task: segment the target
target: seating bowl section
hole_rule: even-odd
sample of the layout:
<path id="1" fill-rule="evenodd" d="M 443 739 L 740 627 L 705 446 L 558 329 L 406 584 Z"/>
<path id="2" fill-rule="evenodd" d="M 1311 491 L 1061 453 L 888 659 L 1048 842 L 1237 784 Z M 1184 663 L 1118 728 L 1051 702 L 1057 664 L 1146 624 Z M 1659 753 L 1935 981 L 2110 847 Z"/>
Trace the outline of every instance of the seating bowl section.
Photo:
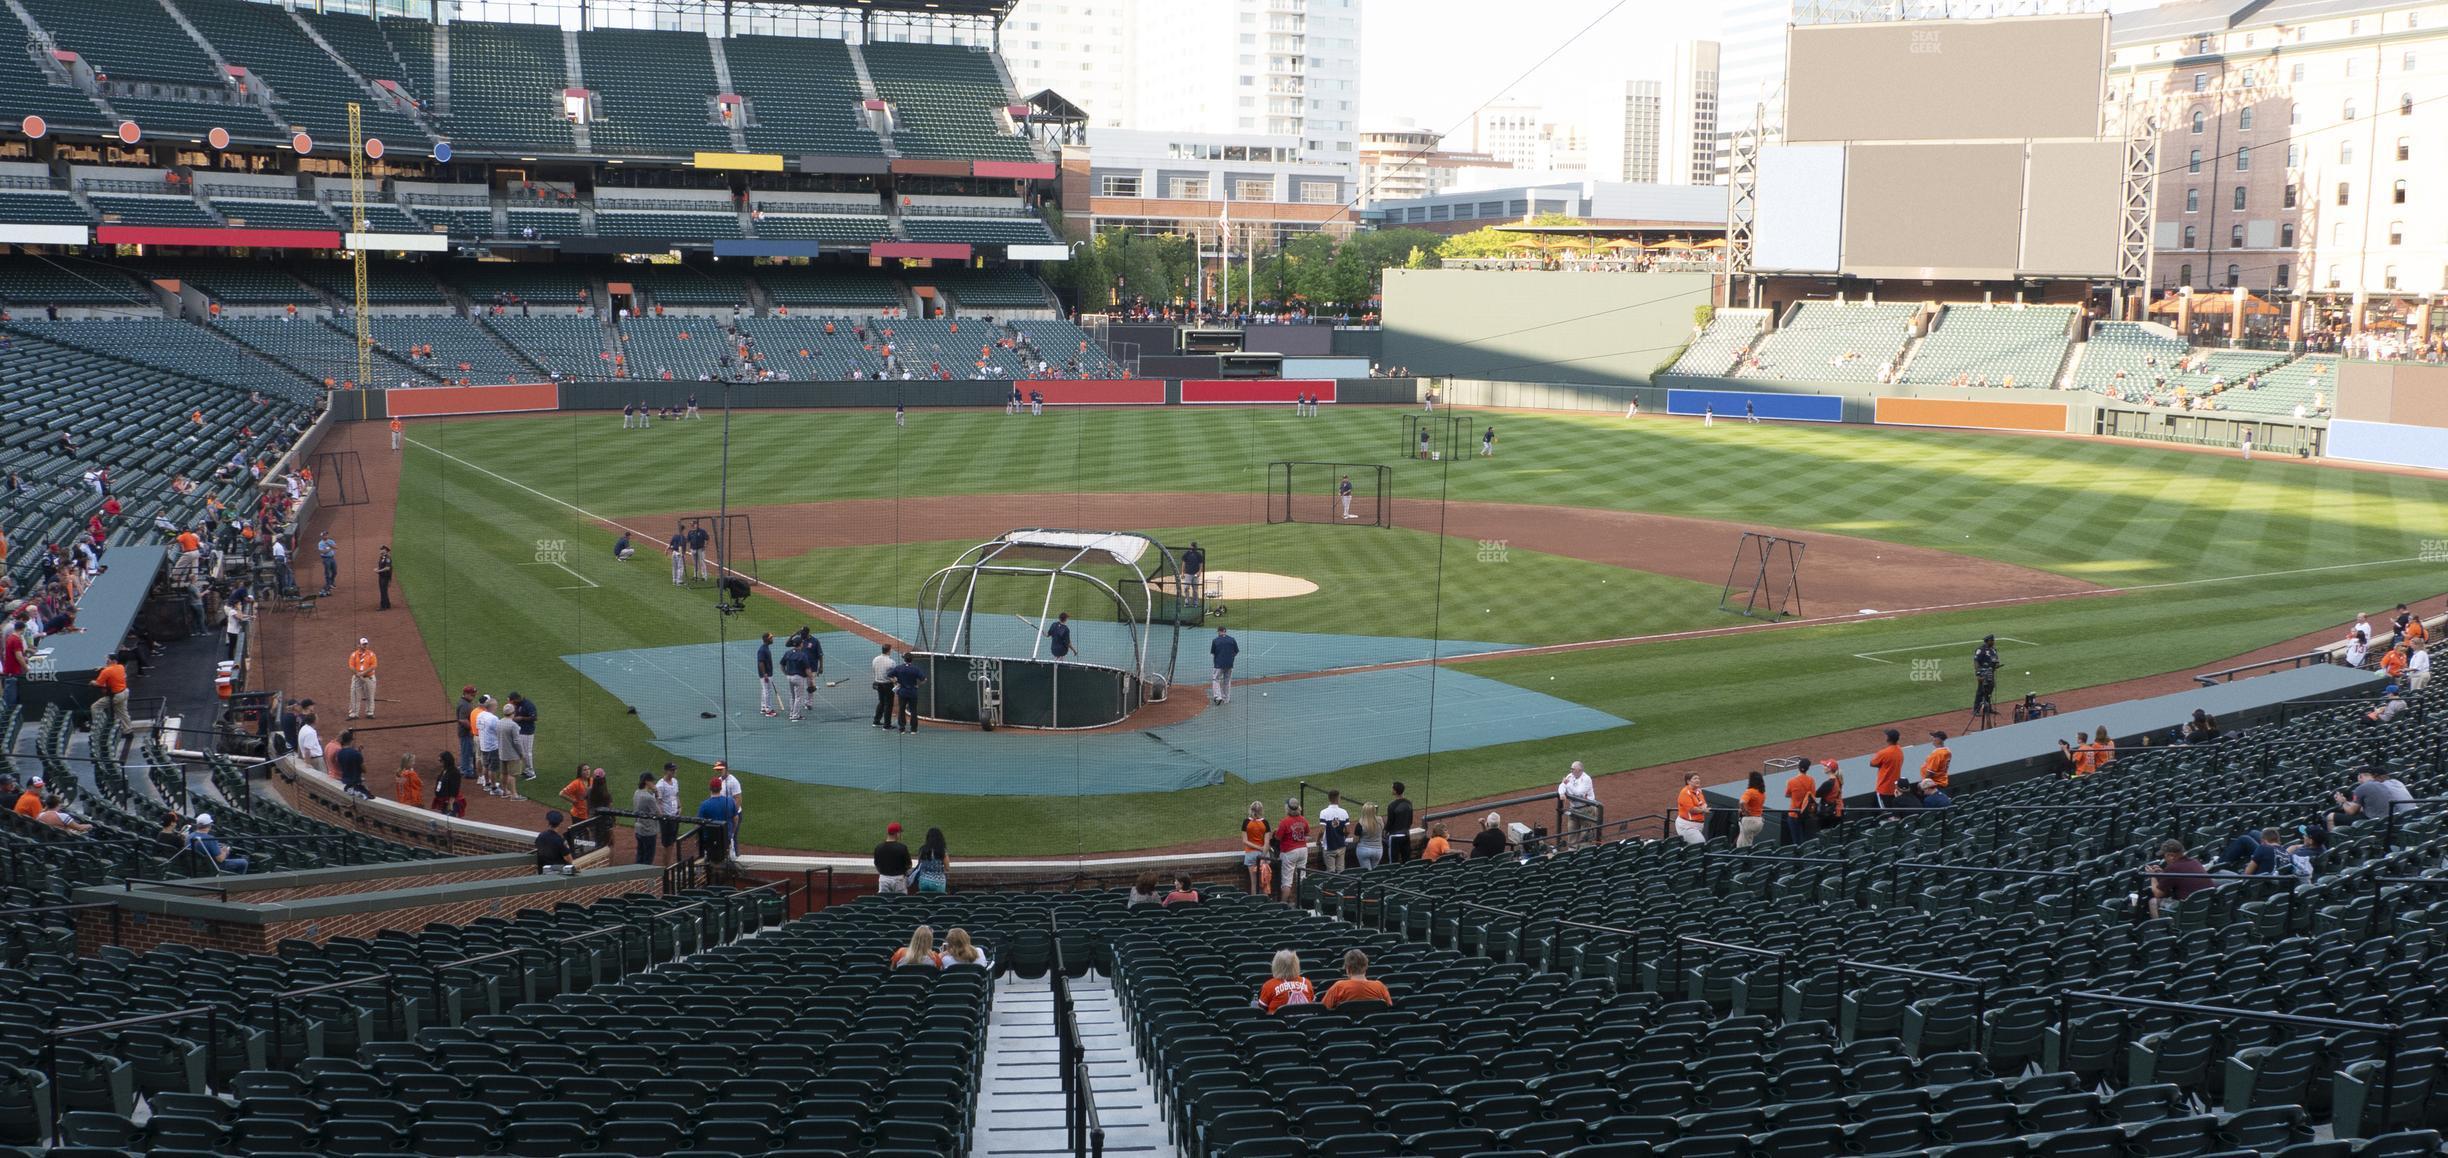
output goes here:
<path id="1" fill-rule="evenodd" d="M 1881 367 L 1892 365 L 1910 336 L 1907 326 L 1919 307 L 1911 304 L 1826 302 L 1801 302 L 1785 325 L 1759 339 L 1755 349 L 1756 364 L 1742 371 L 1744 375 L 1799 381 L 1850 382 L 1877 382 Z"/>
<path id="2" fill-rule="evenodd" d="M 2069 348 L 2076 310 L 2069 306 L 2001 306 L 1947 305 L 1929 334 L 1922 341 L 1899 380 L 1914 383 L 2053 388 Z"/>
<path id="3" fill-rule="evenodd" d="M 1732 373 L 1738 358 L 1748 350 L 1767 322 L 1768 312 L 1764 310 L 1734 308 L 1716 310 L 1700 334 L 1678 357 L 1669 373 L 1702 376 L 1722 376 Z"/>

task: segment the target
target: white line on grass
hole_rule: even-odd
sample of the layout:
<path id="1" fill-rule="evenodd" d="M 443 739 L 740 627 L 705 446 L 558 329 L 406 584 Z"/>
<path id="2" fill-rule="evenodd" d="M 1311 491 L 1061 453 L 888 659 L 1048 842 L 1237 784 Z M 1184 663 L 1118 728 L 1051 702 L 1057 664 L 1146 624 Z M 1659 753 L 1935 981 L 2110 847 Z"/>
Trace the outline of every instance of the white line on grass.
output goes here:
<path id="1" fill-rule="evenodd" d="M 406 442 L 467 468 L 555 504 L 591 520 L 617 527 L 634 535 L 645 536 L 649 542 L 657 541 L 652 534 L 591 512 L 573 503 L 514 480 L 413 438 L 407 438 Z M 760 580 L 759 585 L 775 595 L 804 605 L 843 624 L 854 625 L 900 647 L 909 646 L 893 634 L 840 611 L 832 606 Z"/>
<path id="2" fill-rule="evenodd" d="M 1857 658 L 1885 664 L 1892 664 L 1896 661 L 1875 658 L 1882 655 L 1962 646 L 1984 642 L 1981 640 L 1967 640 L 1879 650 L 1852 654 Z M 2011 637 L 1996 637 L 2000 641 L 2013 643 L 2028 647 L 2037 647 L 2036 643 Z"/>
<path id="3" fill-rule="evenodd" d="M 1356 671 L 1505 658 L 1530 658 L 1573 651 L 1689 639 L 1721 637 L 1762 630 L 1811 626 L 1832 626 L 1891 620 L 1908 615 L 2058 601 L 2330 571 L 2366 568 L 2429 561 L 2421 557 L 2408 557 L 2120 587 L 2102 587 L 2055 593 L 2015 596 L 1886 610 L 1870 614 L 1847 614 L 1774 621 L 1758 621 L 1726 626 L 1561 643 L 1523 648 L 1461 653 L 1425 659 L 1339 666 L 1311 672 L 1253 678 L 1252 682 L 1304 679 Z"/>
<path id="4" fill-rule="evenodd" d="M 599 584 L 559 562 L 550 560 L 540 560 L 520 565 L 525 566 L 556 566 L 585 585 L 581 587 L 558 587 L 554 589 L 563 591 L 598 588 Z"/>

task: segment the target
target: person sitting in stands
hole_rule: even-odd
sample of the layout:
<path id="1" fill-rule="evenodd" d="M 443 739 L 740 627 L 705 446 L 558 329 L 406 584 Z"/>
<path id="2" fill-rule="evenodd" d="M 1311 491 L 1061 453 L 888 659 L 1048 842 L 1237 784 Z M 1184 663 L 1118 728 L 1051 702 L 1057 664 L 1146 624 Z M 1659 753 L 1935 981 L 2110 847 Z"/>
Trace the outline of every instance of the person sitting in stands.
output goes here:
<path id="1" fill-rule="evenodd" d="M 947 931 L 944 947 L 939 959 L 944 966 L 967 965 L 991 970 L 992 963 L 985 953 L 974 944 L 968 931 L 961 927 L 953 927 Z"/>
<path id="2" fill-rule="evenodd" d="M 1368 959 L 1365 953 L 1357 948 L 1346 952 L 1343 962 L 1345 977 L 1331 985 L 1323 996 L 1322 1003 L 1329 1011 L 1348 1001 L 1375 1001 L 1391 1005 L 1390 993 L 1383 983 L 1370 979 L 1367 975 Z"/>
<path id="3" fill-rule="evenodd" d="M 1433 826 L 1421 859 L 1432 863 L 1451 852 L 1446 825 L 1442 822 L 1437 822 Z"/>
<path id="4" fill-rule="evenodd" d="M 248 860 L 243 856 L 236 855 L 216 838 L 213 832 L 214 818 L 208 813 L 198 815 L 187 839 L 187 847 L 215 864 L 222 873 L 243 874 L 248 871 Z"/>
<path id="5" fill-rule="evenodd" d="M 2161 861 L 2156 871 L 2150 873 L 2151 897 L 2149 911 L 2151 916 L 2172 915 L 2172 906 L 2179 904 L 2194 894 L 2211 886 L 2206 867 L 2199 861 L 2191 857 L 2182 843 L 2172 839 L 2163 842 L 2160 847 Z"/>
<path id="6" fill-rule="evenodd" d="M 1190 876 L 1186 873 L 1176 875 L 1173 890 L 1164 896 L 1162 903 L 1165 907 L 1200 903 L 1202 898 L 1193 886 Z"/>
<path id="7" fill-rule="evenodd" d="M 61 829 L 76 835 L 88 835 L 93 826 L 82 822 L 62 807 L 59 797 L 55 794 L 47 794 L 43 797 L 41 810 L 35 818 L 39 823 Z"/>
<path id="8" fill-rule="evenodd" d="M 1270 979 L 1262 985 L 1252 1005 L 1268 1014 L 1276 1013 L 1288 1005 L 1308 1005 L 1315 1001 L 1315 992 L 1309 981 L 1302 976 L 1298 956 L 1290 950 L 1280 950 L 1272 958 Z"/>
<path id="9" fill-rule="evenodd" d="M 1471 859 L 1476 859 L 1503 856 L 1509 844 L 1500 814 L 1492 811 L 1482 819 L 1480 831 L 1473 837 Z"/>
<path id="10" fill-rule="evenodd" d="M 1160 903 L 1162 883 L 1158 874 L 1152 871 L 1139 874 L 1126 898 L 1126 908 L 1135 908 L 1143 905 Z"/>
<path id="11" fill-rule="evenodd" d="M 932 928 L 921 924 L 914 931 L 907 945 L 896 950 L 889 961 L 892 968 L 909 967 L 941 968 L 944 963 L 943 956 L 935 951 Z"/>

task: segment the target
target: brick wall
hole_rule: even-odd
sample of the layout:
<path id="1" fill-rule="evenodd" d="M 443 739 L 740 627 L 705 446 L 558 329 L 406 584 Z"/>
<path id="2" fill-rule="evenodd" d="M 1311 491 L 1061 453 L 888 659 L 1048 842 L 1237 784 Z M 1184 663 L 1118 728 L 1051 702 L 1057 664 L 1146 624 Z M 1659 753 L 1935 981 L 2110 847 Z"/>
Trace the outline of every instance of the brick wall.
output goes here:
<path id="1" fill-rule="evenodd" d="M 258 904 L 437 886 L 459 883 L 534 877 L 535 871 L 531 865 L 516 864 L 405 876 L 391 876 L 262 890 L 232 891 L 231 900 L 242 903 Z"/>
<path id="2" fill-rule="evenodd" d="M 335 937 L 368 937 L 383 931 L 417 932 L 432 924 L 462 924 L 486 916 L 510 917 L 525 909 L 547 910 L 566 901 L 588 906 L 609 898 L 642 891 L 638 881 L 590 880 L 580 875 L 563 888 L 515 897 L 462 900 L 336 916 L 312 920 L 260 924 L 96 910 L 79 913 L 78 952 L 91 955 L 114 942 L 138 953 L 167 943 L 256 954 L 272 954 L 281 940 L 302 940 L 320 944 Z"/>

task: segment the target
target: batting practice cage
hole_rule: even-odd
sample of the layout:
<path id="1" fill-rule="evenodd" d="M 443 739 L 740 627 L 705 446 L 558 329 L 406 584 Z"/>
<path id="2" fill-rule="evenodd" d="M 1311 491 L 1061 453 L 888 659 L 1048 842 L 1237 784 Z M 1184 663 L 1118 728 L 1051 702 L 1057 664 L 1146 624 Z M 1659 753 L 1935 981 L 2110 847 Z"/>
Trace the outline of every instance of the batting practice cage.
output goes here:
<path id="1" fill-rule="evenodd" d="M 701 514 L 679 518 L 677 529 L 692 552 L 686 571 L 686 583 L 690 586 L 714 586 L 725 578 L 741 578 L 753 585 L 759 577 L 752 516 L 745 514 Z M 695 546 L 701 533 L 704 541 L 701 567 Z"/>
<path id="2" fill-rule="evenodd" d="M 917 713 L 931 721 L 1046 729 L 1097 728 L 1121 722 L 1147 702 L 1165 700 L 1172 683 L 1181 629 L 1171 608 L 1178 568 L 1163 544 L 1140 534 L 1031 528 L 1013 530 L 963 551 L 954 563 L 932 574 L 919 584 L 917 632 L 910 659 L 928 673 L 917 691 Z"/>
<path id="3" fill-rule="evenodd" d="M 1806 542 L 1758 532 L 1743 532 L 1727 581 L 1721 592 L 1719 609 L 1750 617 L 1774 619 L 1801 616 L 1803 607 L 1799 573 Z"/>
<path id="4" fill-rule="evenodd" d="M 1451 413 L 1436 415 L 1414 412 L 1401 414 L 1402 438 L 1397 447 L 1399 457 L 1427 460 L 1465 461 L 1469 459 L 1472 419 Z"/>
<path id="5" fill-rule="evenodd" d="M 1393 467 L 1380 464 L 1290 461 L 1268 463 L 1267 520 L 1269 524 L 1308 523 L 1392 527 Z"/>

